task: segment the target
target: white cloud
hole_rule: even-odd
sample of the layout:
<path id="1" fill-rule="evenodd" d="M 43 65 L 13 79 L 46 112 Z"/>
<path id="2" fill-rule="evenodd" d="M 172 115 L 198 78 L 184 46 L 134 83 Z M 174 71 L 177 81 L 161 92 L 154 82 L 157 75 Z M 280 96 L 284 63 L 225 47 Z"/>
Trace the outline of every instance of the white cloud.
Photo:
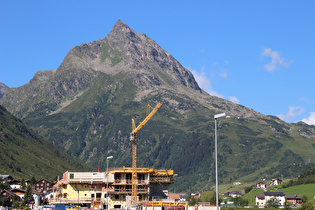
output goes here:
<path id="1" fill-rule="evenodd" d="M 292 63 L 292 61 L 286 61 L 286 59 L 280 56 L 280 54 L 276 51 L 272 51 L 271 47 L 266 49 L 265 48 L 262 54 L 262 55 L 267 57 L 271 57 L 271 62 L 265 65 L 264 64 L 264 69 L 269 72 L 273 72 L 275 69 L 280 67 L 289 68 Z"/>
<path id="2" fill-rule="evenodd" d="M 224 98 L 224 96 L 220 94 L 219 94 L 215 91 L 212 88 L 211 82 L 209 78 L 208 79 L 206 75 L 202 68 L 201 74 L 194 70 L 191 71 L 194 76 L 194 77 L 201 89 L 202 89 L 208 93 L 209 94 L 213 96 L 218 96 L 216 97 Z"/>
<path id="3" fill-rule="evenodd" d="M 239 104 L 239 99 L 237 97 L 231 96 L 229 98 L 230 101 L 236 104 Z"/>
<path id="4" fill-rule="evenodd" d="M 218 93 L 212 89 L 211 81 L 210 80 L 206 75 L 204 71 L 204 68 L 201 69 L 201 73 L 197 72 L 196 70 L 192 70 L 189 68 L 188 68 L 192 73 L 196 81 L 201 89 L 202 89 L 209 94 L 213 96 L 216 96 L 221 98 L 224 99 L 226 98 L 221 94 Z M 238 98 L 234 96 L 230 96 L 229 99 L 232 102 L 236 104 L 239 104 L 239 100 Z M 225 78 L 227 77 L 227 73 L 224 73 L 220 74 L 220 76 Z"/>
<path id="5" fill-rule="evenodd" d="M 289 106 L 289 110 L 287 114 L 282 114 L 278 115 L 279 118 L 284 121 L 289 122 L 295 118 L 296 116 L 300 115 L 304 112 L 304 108 L 299 106 L 295 107 Z"/>
<path id="6" fill-rule="evenodd" d="M 307 98 L 302 97 L 302 98 L 299 99 L 299 101 L 302 101 L 308 104 L 310 103 L 309 99 Z"/>
<path id="7" fill-rule="evenodd" d="M 221 73 L 220 76 L 224 78 L 227 78 L 228 74 L 227 72 L 223 72 L 225 73 Z"/>
<path id="8" fill-rule="evenodd" d="M 311 112 L 309 117 L 308 118 L 304 118 L 302 121 L 310 125 L 315 125 L 315 112 Z"/>

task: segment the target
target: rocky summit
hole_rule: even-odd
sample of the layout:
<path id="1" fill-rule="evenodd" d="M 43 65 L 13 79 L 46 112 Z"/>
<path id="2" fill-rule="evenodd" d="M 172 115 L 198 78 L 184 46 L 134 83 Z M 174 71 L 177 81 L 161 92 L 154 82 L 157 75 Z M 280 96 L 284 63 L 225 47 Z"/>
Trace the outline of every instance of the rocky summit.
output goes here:
<path id="1" fill-rule="evenodd" d="M 4 94 L 9 88 L 9 87 L 4 84 L 5 83 L 0 82 L 0 98 L 2 98 Z"/>
<path id="2" fill-rule="evenodd" d="M 119 20 L 105 38 L 73 47 L 66 56 L 57 70 L 43 71 L 37 72 L 28 84 L 21 87 L 8 89 L 0 100 L 0 103 L 27 125 L 57 146 L 95 167 L 99 164 L 105 165 L 107 156 L 113 155 L 112 166 L 131 166 L 132 158 L 130 137 L 132 117 L 139 123 L 144 119 L 147 103 L 154 107 L 159 102 L 162 106 L 151 120 L 138 133 L 137 165 L 141 167 L 172 168 L 178 175 L 175 186 L 177 190 L 203 190 L 214 186 L 214 115 L 223 112 L 232 117 L 228 119 L 221 119 L 218 126 L 219 138 L 219 174 L 221 182 L 225 182 L 257 180 L 263 177 L 273 178 L 282 175 L 286 178 L 292 177 L 314 165 L 307 160 L 315 160 L 315 126 L 310 126 L 303 123 L 288 124 L 273 116 L 266 116 L 248 108 L 208 94 L 200 89 L 191 72 L 185 68 L 170 54 L 164 50 L 153 40 L 143 33 L 139 34 Z"/>

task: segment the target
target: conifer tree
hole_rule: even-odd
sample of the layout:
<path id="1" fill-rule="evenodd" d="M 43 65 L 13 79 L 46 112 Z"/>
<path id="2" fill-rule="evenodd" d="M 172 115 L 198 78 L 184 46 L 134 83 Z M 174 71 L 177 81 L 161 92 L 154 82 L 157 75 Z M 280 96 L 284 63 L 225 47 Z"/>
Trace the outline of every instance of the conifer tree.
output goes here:
<path id="1" fill-rule="evenodd" d="M 32 200 L 33 202 L 32 190 L 30 185 L 28 185 L 26 189 L 26 190 L 22 204 L 24 206 L 25 206 L 31 202 Z"/>
<path id="2" fill-rule="evenodd" d="M 25 189 L 26 187 L 25 179 L 23 177 L 20 182 L 20 185 L 22 189 Z"/>
<path id="3" fill-rule="evenodd" d="M 35 184 L 36 182 L 36 180 L 34 176 L 32 176 L 30 182 L 30 184 L 31 186 Z"/>

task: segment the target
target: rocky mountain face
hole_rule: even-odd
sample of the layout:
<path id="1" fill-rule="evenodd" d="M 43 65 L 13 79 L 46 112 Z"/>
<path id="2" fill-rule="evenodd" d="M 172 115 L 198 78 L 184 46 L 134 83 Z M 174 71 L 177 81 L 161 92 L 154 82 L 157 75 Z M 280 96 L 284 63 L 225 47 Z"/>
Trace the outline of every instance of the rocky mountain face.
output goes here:
<path id="1" fill-rule="evenodd" d="M 154 105 L 162 102 L 162 106 L 149 122 L 138 132 L 138 167 L 173 168 L 179 175 L 175 185 L 176 190 L 184 191 L 191 190 L 197 191 L 213 186 L 214 162 L 213 156 L 214 146 L 214 115 L 224 111 L 232 118 L 219 120 L 219 157 L 220 181 L 225 182 L 256 180 L 261 177 L 275 177 L 281 174 L 286 178 L 294 176 L 312 165 L 305 160 L 315 160 L 315 126 L 309 126 L 303 123 L 288 124 L 273 116 L 266 116 L 245 107 L 208 94 L 200 89 L 192 74 L 167 52 L 145 34 L 139 34 L 119 20 L 105 38 L 77 46 L 71 49 L 57 70 L 37 72 L 29 83 L 21 87 L 9 89 L 0 101 L 9 111 L 57 146 L 92 165 L 105 164 L 107 156 L 114 155 L 113 166 L 131 166 L 131 143 L 128 138 L 131 128 L 131 119 L 135 118 L 139 124 L 145 117 L 146 104 Z"/>
<path id="2" fill-rule="evenodd" d="M 5 83 L 0 82 L 0 100 L 2 98 L 4 94 L 4 93 L 10 88 L 4 84 Z"/>

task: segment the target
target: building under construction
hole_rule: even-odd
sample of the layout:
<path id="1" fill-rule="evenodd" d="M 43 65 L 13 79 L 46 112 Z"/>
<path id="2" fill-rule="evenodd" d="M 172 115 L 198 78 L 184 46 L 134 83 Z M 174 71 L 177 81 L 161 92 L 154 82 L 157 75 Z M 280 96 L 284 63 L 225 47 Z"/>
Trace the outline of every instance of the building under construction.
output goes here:
<path id="1" fill-rule="evenodd" d="M 132 167 L 113 168 L 103 173 L 83 172 L 65 172 L 62 179 L 54 186 L 54 195 L 51 204 L 78 205 L 90 208 L 112 209 L 133 207 L 141 205 L 154 209 L 156 204 L 157 205 L 162 208 L 167 206 L 173 209 L 183 209 L 187 204 L 186 202 L 180 203 L 179 201 L 165 202 L 162 199 L 168 198 L 168 186 L 173 183 L 175 175 L 173 170 L 158 170 L 151 168 L 136 168 L 137 152 L 137 132 L 145 125 L 161 106 L 163 104 L 159 103 L 153 109 L 149 104 L 147 107 L 146 117 L 137 127 L 134 119 L 132 119 L 132 131 L 130 134 L 130 139 L 132 143 Z M 107 159 L 112 158 L 110 155 Z M 157 200 L 160 202 L 153 202 Z"/>
<path id="2" fill-rule="evenodd" d="M 92 208 L 109 209 L 131 207 L 132 181 L 132 172 L 133 168 L 129 167 L 122 167 L 120 168 L 111 168 L 108 172 L 108 178 L 106 172 L 65 172 L 62 179 L 54 186 L 54 193 L 53 197 L 50 201 L 50 204 L 58 205 L 79 205 L 83 207 Z M 155 203 L 150 201 L 160 200 L 168 198 L 168 186 L 174 182 L 174 177 L 177 175 L 171 170 L 158 170 L 151 168 L 137 168 L 137 204 L 144 203 L 148 205 Z M 172 206 L 185 206 L 186 202 L 182 203 L 173 201 Z M 164 205 L 160 201 L 160 205 Z"/>

